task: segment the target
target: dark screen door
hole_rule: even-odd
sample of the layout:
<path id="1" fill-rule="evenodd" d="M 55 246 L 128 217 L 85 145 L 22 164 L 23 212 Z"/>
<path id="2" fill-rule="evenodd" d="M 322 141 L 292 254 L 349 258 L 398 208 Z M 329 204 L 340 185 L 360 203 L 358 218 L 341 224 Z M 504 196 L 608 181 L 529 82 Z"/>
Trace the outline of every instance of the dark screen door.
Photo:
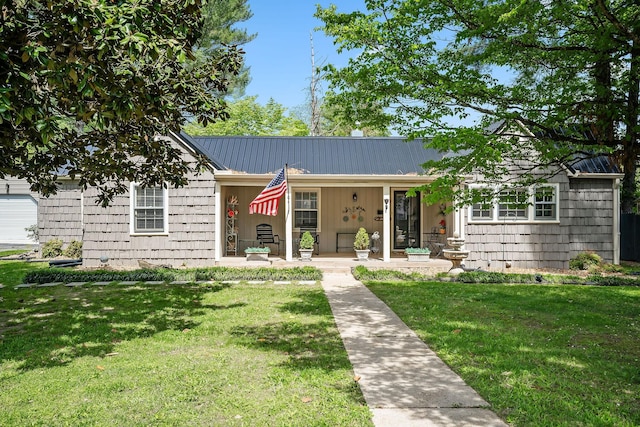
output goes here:
<path id="1" fill-rule="evenodd" d="M 416 197 L 407 197 L 404 191 L 394 191 L 393 198 L 394 198 L 393 235 L 393 249 L 403 249 L 409 247 L 420 247 L 420 202 L 419 192 Z"/>

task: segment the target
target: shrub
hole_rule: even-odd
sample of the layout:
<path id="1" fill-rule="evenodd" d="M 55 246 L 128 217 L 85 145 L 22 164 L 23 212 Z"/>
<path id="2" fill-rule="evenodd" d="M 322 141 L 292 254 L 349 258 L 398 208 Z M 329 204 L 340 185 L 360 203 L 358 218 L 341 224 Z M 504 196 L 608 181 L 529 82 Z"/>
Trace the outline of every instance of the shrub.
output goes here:
<path id="1" fill-rule="evenodd" d="M 195 271 L 195 280 L 212 280 L 216 281 L 237 280 L 322 280 L 322 275 L 321 271 L 314 267 L 273 268 L 242 268 L 220 267 L 215 267 L 211 268 L 200 268 Z"/>
<path id="2" fill-rule="evenodd" d="M 42 246 L 41 255 L 42 253 L 43 258 L 53 258 L 62 255 L 63 251 L 62 250 L 63 241 L 59 239 L 51 239 Z"/>
<path id="3" fill-rule="evenodd" d="M 299 245 L 299 249 L 304 249 L 308 250 L 313 248 L 315 241 L 313 237 L 309 231 L 305 231 L 302 235 Z"/>
<path id="4" fill-rule="evenodd" d="M 39 240 L 39 230 L 37 224 L 35 224 L 25 228 L 25 231 L 27 231 L 27 238 L 37 243 Z"/>
<path id="5" fill-rule="evenodd" d="M 472 272 L 465 272 L 461 273 L 457 276 L 456 280 L 463 283 L 492 283 L 496 284 L 503 283 L 537 283 L 536 276 L 532 274 L 522 274 L 508 273 L 494 272 L 474 271 Z M 539 280 L 542 280 L 541 275 Z"/>
<path id="6" fill-rule="evenodd" d="M 112 271 L 102 270 L 92 271 L 72 270 L 57 268 L 33 271 L 27 274 L 24 279 L 24 283 L 77 282 L 103 282 L 126 281 L 140 282 L 149 281 L 161 281 L 165 282 L 178 281 L 197 281 L 254 280 L 274 281 L 279 280 L 322 280 L 322 275 L 321 271 L 313 267 L 277 268 L 246 268 L 212 267 L 187 270 L 145 269 L 130 271 Z"/>
<path id="7" fill-rule="evenodd" d="M 391 281 L 425 281 L 425 276 L 417 272 L 407 273 L 394 270 L 379 269 L 375 270 L 370 270 L 363 266 L 358 266 L 351 270 L 357 280 Z"/>
<path id="8" fill-rule="evenodd" d="M 602 262 L 602 258 L 596 253 L 591 251 L 587 251 L 579 254 L 574 258 L 570 259 L 569 264 L 569 268 L 573 270 L 588 270 L 599 267 Z"/>
<path id="9" fill-rule="evenodd" d="M 364 227 L 360 227 L 357 233 L 356 234 L 354 241 L 354 249 L 357 250 L 365 250 L 369 248 L 370 240 L 366 230 Z"/>
<path id="10" fill-rule="evenodd" d="M 82 242 L 76 240 L 72 240 L 64 251 L 64 256 L 75 259 L 82 258 Z"/>
<path id="11" fill-rule="evenodd" d="M 632 278 L 619 277 L 615 276 L 590 276 L 586 281 L 600 286 L 640 286 L 640 281 L 636 279 Z"/>

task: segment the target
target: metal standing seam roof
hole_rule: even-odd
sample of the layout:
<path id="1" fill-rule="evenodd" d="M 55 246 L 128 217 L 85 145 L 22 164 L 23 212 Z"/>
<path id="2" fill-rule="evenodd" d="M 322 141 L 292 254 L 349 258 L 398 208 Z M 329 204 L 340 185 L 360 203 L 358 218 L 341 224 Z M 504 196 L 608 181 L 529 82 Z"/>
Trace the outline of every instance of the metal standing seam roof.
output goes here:
<path id="1" fill-rule="evenodd" d="M 210 159 L 213 165 L 222 169 L 254 174 L 271 173 L 280 169 L 286 164 L 305 173 L 321 175 L 410 175 L 421 174 L 425 172 L 421 164 L 428 160 L 441 158 L 442 154 L 435 150 L 424 148 L 422 140 L 407 141 L 400 137 L 287 137 L 267 136 L 191 136 L 182 132 L 181 136 L 198 151 Z"/>
<path id="2" fill-rule="evenodd" d="M 578 172 L 584 174 L 588 173 L 597 174 L 617 174 L 621 173 L 619 168 L 609 156 L 599 156 L 597 157 L 580 159 L 567 166 L 572 173 Z"/>
<path id="3" fill-rule="evenodd" d="M 401 137 L 289 137 L 267 136 L 191 136 L 181 132 L 181 137 L 196 150 L 205 155 L 216 169 L 234 171 L 252 174 L 273 173 L 286 165 L 307 174 L 326 175 L 418 175 L 426 173 L 421 165 L 428 160 L 440 160 L 444 155 L 433 149 L 424 148 L 423 140 L 408 141 Z M 566 165 L 571 173 L 578 171 L 583 174 L 619 174 L 620 170 L 613 160 L 606 156 L 598 156 L 591 158 L 583 156 Z"/>

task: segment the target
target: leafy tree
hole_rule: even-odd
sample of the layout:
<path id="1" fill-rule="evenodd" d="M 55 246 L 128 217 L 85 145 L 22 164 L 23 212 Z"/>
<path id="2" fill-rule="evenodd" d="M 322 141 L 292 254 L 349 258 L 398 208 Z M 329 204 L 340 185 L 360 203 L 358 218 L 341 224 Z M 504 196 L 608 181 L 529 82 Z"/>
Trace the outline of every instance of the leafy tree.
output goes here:
<path id="1" fill-rule="evenodd" d="M 526 185 L 560 172 L 560 163 L 572 162 L 577 157 L 609 153 L 624 169 L 622 211 L 631 211 L 635 201 L 636 167 L 639 152 L 638 127 L 640 80 L 640 4 L 629 0 L 561 0 L 538 1 L 506 0 L 366 0 L 367 12 L 338 13 L 336 7 L 318 8 L 316 14 L 324 23 L 324 31 L 334 38 L 339 50 L 354 50 L 359 53 L 343 69 L 329 68 L 328 78 L 335 93 L 331 103 L 338 103 L 348 110 L 352 104 L 368 108 L 368 113 L 359 115 L 364 124 L 391 125 L 411 138 L 433 136 L 428 143 L 434 148 L 459 154 L 424 164 L 441 177 L 428 187 L 428 201 L 435 202 L 442 199 L 478 200 L 479 194 L 455 191 L 460 176 L 480 172 L 486 181 L 499 183 L 518 174 L 512 185 Z M 515 131 L 510 139 L 487 133 L 487 125 L 500 121 L 522 124 L 539 137 L 526 144 L 519 142 Z M 537 175 L 532 166 L 542 166 L 549 172 L 546 176 Z M 475 116 L 482 119 L 463 126 Z M 507 76 L 498 80 L 498 72 Z M 523 130 L 512 126 L 505 129 Z"/>
<path id="2" fill-rule="evenodd" d="M 227 120 L 209 124 L 205 127 L 192 123 L 186 126 L 184 131 L 192 135 L 245 135 L 266 136 L 270 135 L 277 136 L 304 136 L 309 134 L 309 130 L 306 124 L 300 120 L 286 114 L 286 108 L 271 99 L 263 106 L 257 102 L 257 96 L 252 96 L 229 102 L 229 116 Z"/>
<path id="3" fill-rule="evenodd" d="M 46 195 L 54 193 L 57 187 L 56 171 L 64 167 L 71 177 L 77 177 L 83 187 L 96 186 L 100 192 L 99 201 L 106 205 L 116 194 L 126 191 L 125 180 L 154 185 L 166 182 L 177 187 L 186 183 L 185 174 L 192 168 L 181 157 L 180 152 L 155 136 L 179 130 L 186 113 L 205 124 L 225 117 L 223 97 L 229 83 L 227 76 L 235 74 L 242 65 L 241 56 L 233 47 L 220 49 L 209 62 L 190 69 L 185 68 L 186 61 L 193 58 L 193 47 L 200 35 L 202 2 L 171 0 L 161 2 L 146 0 L 133 2 L 96 0 L 56 1 L 0 1 L 3 19 L 0 30 L 0 178 L 9 175 L 27 179 L 32 189 Z"/>
<path id="4" fill-rule="evenodd" d="M 256 33 L 250 34 L 245 29 L 237 28 L 236 24 L 249 20 L 253 15 L 246 0 L 209 0 L 204 4 L 203 9 L 204 22 L 202 30 L 202 35 L 198 41 L 198 49 L 197 53 L 200 60 L 206 61 L 210 56 L 214 56 L 218 50 L 230 45 L 237 46 L 242 46 L 252 41 L 257 35 Z M 239 73 L 233 77 L 230 92 L 233 96 L 240 97 L 244 95 L 244 91 L 250 80 L 250 67 L 243 66 Z"/>

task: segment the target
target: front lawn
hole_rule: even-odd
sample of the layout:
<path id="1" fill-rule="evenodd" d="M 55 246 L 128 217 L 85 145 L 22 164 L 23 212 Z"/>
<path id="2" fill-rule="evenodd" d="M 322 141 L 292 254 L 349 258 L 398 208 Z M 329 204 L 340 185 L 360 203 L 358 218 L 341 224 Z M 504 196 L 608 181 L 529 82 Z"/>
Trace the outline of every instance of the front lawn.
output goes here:
<path id="1" fill-rule="evenodd" d="M 0 290 L 0 424 L 9 426 L 42 425 L 98 425 L 102 426 L 193 425 L 263 426 L 280 425 L 309 426 L 319 425 L 371 426 L 371 417 L 357 384 L 325 296 L 319 285 L 277 284 L 222 284 L 214 282 L 208 284 L 63 287 L 17 289 L 6 287 Z"/>
<path id="2" fill-rule="evenodd" d="M 608 287 L 557 285 L 504 285 L 421 282 L 371 282 L 366 285 L 384 301 L 449 365 L 490 403 L 497 414 L 514 426 L 640 426 L 640 287 Z"/>

